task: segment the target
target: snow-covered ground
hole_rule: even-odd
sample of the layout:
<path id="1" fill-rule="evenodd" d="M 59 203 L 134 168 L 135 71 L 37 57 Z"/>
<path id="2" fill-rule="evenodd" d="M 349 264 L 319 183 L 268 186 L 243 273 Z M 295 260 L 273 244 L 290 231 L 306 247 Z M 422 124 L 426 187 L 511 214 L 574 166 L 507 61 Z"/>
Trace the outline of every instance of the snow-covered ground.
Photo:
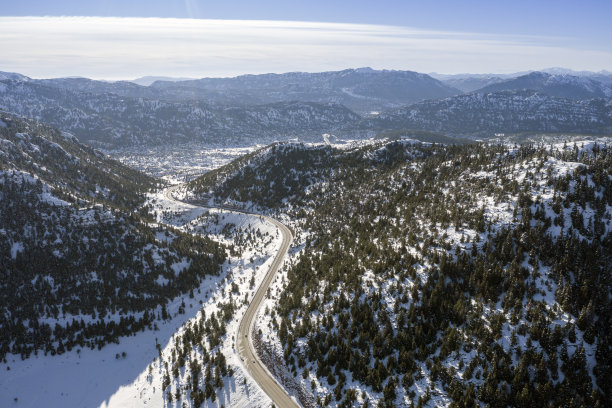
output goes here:
<path id="1" fill-rule="evenodd" d="M 265 274 L 282 241 L 276 227 L 257 216 L 234 213 L 222 210 L 208 210 L 168 200 L 161 192 L 150 197 L 150 202 L 157 211 L 158 222 L 168 223 L 187 231 L 209 235 L 214 239 L 235 247 L 236 253 L 225 263 L 219 276 L 209 277 L 203 281 L 191 300 L 188 295 L 177 298 L 166 307 L 172 317 L 171 321 L 157 321 L 158 330 L 139 332 L 134 336 L 121 338 L 119 344 L 110 344 L 99 350 L 75 349 L 62 355 L 44 356 L 40 353 L 22 361 L 19 356 L 7 355 L 6 371 L 0 377 L 0 406 L 43 407 L 157 407 L 168 406 L 161 391 L 162 375 L 157 346 L 161 345 L 162 355 L 167 362 L 177 336 L 183 331 L 186 323 L 194 321 L 202 310 L 209 316 L 218 310 L 218 303 L 227 301 L 235 283 L 242 298 L 247 294 L 249 300 Z M 206 401 L 204 406 L 247 407 L 270 406 L 270 401 L 243 369 L 239 358 L 234 349 L 233 338 L 246 305 L 241 303 L 227 327 L 227 333 L 219 349 L 226 357 L 234 376 L 224 378 L 224 390 L 218 391 L 216 402 Z M 185 369 L 178 378 L 173 380 L 169 388 L 173 390 L 185 380 Z M 191 400 L 175 401 L 169 406 L 191 406 Z M 179 315 L 179 309 L 184 301 L 185 313 Z"/>
<path id="2" fill-rule="evenodd" d="M 526 161 L 517 166 L 508 165 L 505 176 L 522 184 L 526 179 L 531 181 L 530 188 L 523 191 L 530 196 L 534 203 L 531 208 L 533 214 L 539 208 L 554 219 L 553 202 L 553 188 L 547 182 L 547 170 L 554 177 L 559 178 L 572 173 L 583 164 L 554 157 L 552 153 L 575 149 L 573 144 L 557 143 L 548 146 L 551 155 L 541 162 L 538 158 Z M 256 321 L 256 330 L 261 332 L 261 340 L 266 346 L 267 353 L 275 356 L 283 362 L 283 349 L 278 336 L 280 318 L 275 313 L 276 300 L 283 289 L 288 265 L 298 261 L 306 237 L 315 238 L 297 222 L 280 218 L 283 222 L 292 227 L 297 234 L 293 247 L 269 290 L 270 294 L 263 303 Z M 556 299 L 557 285 L 549 267 L 539 264 L 536 273 L 531 272 L 535 269 L 528 258 L 520 265 L 531 273 L 533 285 L 537 289 L 531 298 L 523 300 L 524 310 L 541 307 L 550 319 L 550 329 L 576 323 L 576 317 L 561 310 Z M 495 180 L 496 173 L 488 169 L 476 173 L 466 173 L 461 176 L 463 189 L 471 184 L 478 193 L 478 201 L 473 208 L 483 208 L 485 218 L 492 223 L 492 230 L 496 231 L 517 223 L 515 212 L 519 195 L 507 193 L 502 197 L 476 189 L 480 179 Z M 519 325 L 511 323 L 511 313 L 507 313 L 499 302 L 482 305 L 482 316 L 487 325 L 502 314 L 505 319 L 500 336 L 496 341 L 505 351 L 517 347 L 525 348 L 528 343 L 539 353 L 543 350 L 538 341 L 530 342 L 527 335 L 516 334 Z M 301 388 L 306 394 L 323 396 L 332 394 L 335 388 L 324 378 L 317 378 L 313 364 L 307 363 L 305 367 L 297 368 L 295 374 L 282 368 L 275 373 L 284 379 L 284 385 L 289 388 Z M 484 242 L 488 232 L 480 232 L 465 226 L 458 228 L 452 225 L 443 228 L 440 224 L 422 223 L 423 228 L 437 232 L 437 242 L 449 242 L 448 248 L 459 247 L 469 252 L 477 235 L 479 242 Z M 451 402 L 449 395 L 438 382 L 432 381 L 430 370 L 424 362 L 418 362 L 420 373 L 410 389 L 418 396 L 430 395 L 429 403 L 425 406 L 448 406 Z M 399 279 L 378 278 L 371 270 L 362 277 L 364 290 L 368 294 L 375 292 L 382 294 L 390 316 L 394 316 L 393 308 L 388 305 L 395 305 L 394 291 Z M 584 332 L 575 327 L 576 340 L 569 343 L 567 349 L 571 356 L 580 346 L 584 347 L 587 366 L 594 382 L 593 368 L 596 364 L 595 357 L 596 344 L 583 342 Z M 473 349 L 449 355 L 442 364 L 463 376 L 468 364 L 478 353 Z M 383 395 L 353 379 L 349 372 L 346 382 L 347 387 L 357 391 L 357 401 L 362 404 L 367 397 L 371 401 L 381 399 Z M 419 279 L 422 285 L 428 278 L 428 269 L 434 265 L 423 259 L 423 264 L 415 265 L 416 275 L 415 279 L 405 279 L 400 282 L 403 287 L 411 291 Z M 560 208 L 565 222 L 563 226 L 552 226 L 550 232 L 553 237 L 559 236 L 562 230 L 566 236 L 571 225 L 571 208 Z M 577 140 L 575 147 L 579 152 L 591 152 L 594 145 L 594 140 Z M 320 311 L 314 310 L 307 316 L 315 327 L 320 323 Z M 583 210 L 586 221 L 593 216 L 593 209 L 589 206 Z M 307 344 L 302 337 L 296 340 L 299 349 L 305 350 Z M 401 398 L 402 406 L 409 406 L 411 399 L 404 394 Z M 407 247 L 408 251 L 414 255 L 421 253 L 413 247 Z M 608 204 L 604 210 L 604 214 L 612 214 L 612 208 Z M 485 381 L 479 378 L 470 380 L 475 384 L 481 384 Z M 610 231 L 612 226 L 608 220 L 604 231 Z M 326 282 L 321 282 L 319 294 L 323 292 Z M 517 154 L 518 148 L 510 149 L 510 154 Z M 577 187 L 573 181 L 569 187 L 570 191 Z M 298 316 L 294 321 L 300 324 L 304 321 Z M 563 381 L 563 373 L 559 371 L 559 381 Z M 341 290 L 333 293 L 332 298 L 340 294 Z M 339 402 L 333 401 L 330 406 L 338 406 Z M 592 186 L 594 182 L 587 177 L 588 184 Z M 512 355 L 513 363 L 517 364 L 516 356 Z M 562 363 L 559 357 L 556 364 L 561 367 Z M 322 309 L 333 306 L 331 302 Z M 310 299 L 303 298 L 303 305 Z M 438 249 L 443 252 L 443 244 Z"/>
<path id="3" fill-rule="evenodd" d="M 257 216 L 234 213 L 226 210 L 206 209 L 170 200 L 160 191 L 150 196 L 149 202 L 155 210 L 157 222 L 169 224 L 188 232 L 202 234 L 234 247 L 236 251 L 224 265 L 221 274 L 204 280 L 191 300 L 188 295 L 176 299 L 166 308 L 173 317 L 170 321 L 157 321 L 158 330 L 140 332 L 134 336 L 121 338 L 119 344 L 110 344 L 99 350 L 75 349 L 62 355 L 44 356 L 40 353 L 22 361 L 19 356 L 8 355 L 0 379 L 0 407 L 70 407 L 74 406 L 95 407 L 157 407 L 168 406 L 161 391 L 163 373 L 157 348 L 160 343 L 163 358 L 167 361 L 178 337 L 188 323 L 196 321 L 203 310 L 207 317 L 217 311 L 219 303 L 228 301 L 235 283 L 241 298 L 251 299 L 281 243 L 281 237 L 275 227 Z M 240 155 L 255 150 L 251 148 L 188 149 L 151 150 L 144 152 L 112 153 L 123 162 L 176 183 L 221 165 Z M 242 303 L 227 326 L 227 333 L 219 349 L 226 357 L 234 375 L 224 379 L 224 390 L 217 392 L 217 401 L 205 401 L 205 406 L 246 407 L 269 407 L 271 402 L 244 370 L 234 349 L 233 338 L 247 305 Z M 297 260 L 307 232 L 286 217 L 281 220 L 293 227 L 297 234 L 296 244 L 270 289 L 270 295 L 262 305 L 255 326 L 266 346 L 282 358 L 282 348 L 278 340 L 276 322 L 273 313 L 276 298 L 284 286 L 287 264 Z M 486 216 L 501 226 L 513 222 L 514 198 L 497 201 L 494 196 L 481 196 L 482 205 L 486 207 Z M 316 379 L 312 371 L 303 381 L 301 368 L 295 377 L 290 373 L 284 373 L 310 391 L 311 383 L 318 394 L 329 394 L 333 388 L 323 379 Z M 449 227 L 444 232 L 449 242 L 468 249 L 477 231 Z M 537 285 L 542 294 L 533 299 L 551 305 L 556 286 L 547 287 L 548 271 L 541 267 L 541 277 Z M 547 214 L 550 210 L 551 192 L 540 177 L 530 193 L 536 198 L 539 194 Z M 572 171 L 577 164 L 568 162 L 560 163 L 551 157 L 544 166 L 553 167 L 556 176 Z M 535 172 L 538 164 L 533 162 L 515 170 L 512 177 L 522 182 L 527 171 Z M 327 144 L 344 149 L 372 142 L 341 142 L 328 137 Z M 414 384 L 419 394 L 431 385 L 426 374 L 423 379 Z M 187 380 L 184 368 L 178 380 L 173 379 L 170 389 L 174 391 Z M 500 343 L 509 344 L 511 327 L 506 324 Z M 173 401 L 169 406 L 191 406 L 191 400 Z M 483 312 L 488 316 L 501 310 L 498 304 Z M 434 395 L 432 401 L 442 404 L 448 403 L 448 399 Z M 475 179 L 494 176 L 483 172 L 469 175 Z M 360 391 L 358 384 L 349 379 L 347 385 Z M 380 283 L 366 277 L 374 288 Z M 592 358 L 593 348 L 587 348 L 587 357 Z M 571 318 L 560 313 L 557 319 L 564 320 Z M 178 314 L 184 301 L 186 313 Z M 582 149 L 588 149 L 590 144 L 579 143 Z M 381 289 L 387 294 L 391 282 Z M 565 209 L 565 219 L 569 221 L 569 209 Z M 551 149 L 562 149 L 563 145 L 555 145 Z M 583 333 L 577 333 L 580 340 Z"/>

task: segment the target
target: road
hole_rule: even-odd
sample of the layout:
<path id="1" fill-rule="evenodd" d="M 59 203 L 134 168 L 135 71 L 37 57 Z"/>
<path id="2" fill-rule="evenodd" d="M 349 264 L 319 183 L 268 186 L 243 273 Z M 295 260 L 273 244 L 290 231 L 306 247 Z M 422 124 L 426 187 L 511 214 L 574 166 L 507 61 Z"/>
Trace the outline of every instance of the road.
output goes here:
<path id="1" fill-rule="evenodd" d="M 252 341 L 252 329 L 255 317 L 268 290 L 288 250 L 293 238 L 292 234 L 288 227 L 275 219 L 270 217 L 233 209 L 223 208 L 225 210 L 241 213 L 260 216 L 273 224 L 282 232 L 282 244 L 263 280 L 240 322 L 236 339 L 236 348 L 243 365 L 247 371 L 278 408 L 284 408 L 299 407 L 299 405 L 274 378 L 257 356 Z M 166 190 L 165 197 L 178 202 L 172 195 L 172 191 L 179 186 L 174 186 Z M 188 204 L 206 207 L 193 202 L 185 202 Z"/>

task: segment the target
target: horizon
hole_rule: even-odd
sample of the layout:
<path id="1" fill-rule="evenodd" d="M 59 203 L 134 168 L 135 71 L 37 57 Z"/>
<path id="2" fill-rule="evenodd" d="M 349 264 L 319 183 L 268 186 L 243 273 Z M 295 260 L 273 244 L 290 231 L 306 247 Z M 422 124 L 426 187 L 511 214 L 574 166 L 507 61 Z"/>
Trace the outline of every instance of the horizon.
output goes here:
<path id="1" fill-rule="evenodd" d="M 270 75 L 301 74 L 310 74 L 338 72 L 352 70 L 370 69 L 379 72 L 413 72 L 428 75 L 433 77 L 438 76 L 446 76 L 450 77 L 463 76 L 503 76 L 516 77 L 530 74 L 536 72 L 548 73 L 552 75 L 557 73 L 547 72 L 556 70 L 567 71 L 557 75 L 571 75 L 575 76 L 584 75 L 612 75 L 612 71 L 605 70 L 605 69 L 597 71 L 591 70 L 574 70 L 563 67 L 549 67 L 530 70 L 511 72 L 465 72 L 450 74 L 439 72 L 420 72 L 407 69 L 376 69 L 364 66 L 362 67 L 349 67 L 341 69 L 320 71 L 294 71 L 272 72 L 265 72 L 257 74 L 249 73 L 227 76 L 176 77 L 164 75 L 154 75 L 156 74 L 129 77 L 117 79 L 95 78 L 79 75 L 48 77 L 37 77 L 27 75 L 21 72 L 9 71 L 0 69 L 0 73 L 15 74 L 22 75 L 30 79 L 38 80 L 55 79 L 83 79 L 106 82 L 134 82 L 147 79 L 175 81 L 184 81 L 204 79 L 230 79 L 245 76 Z"/>
<path id="2" fill-rule="evenodd" d="M 545 67 L 561 67 L 575 71 L 612 71 L 612 47 L 571 37 L 553 33 L 520 34 L 515 31 L 479 31 L 476 24 L 473 30 L 442 29 L 432 25 L 398 25 L 352 22 L 334 22 L 287 20 L 155 17 L 29 16 L 0 16 L 0 52 L 3 56 L 2 71 L 19 73 L 34 78 L 83 77 L 107 81 L 128 80 L 149 76 L 181 77 L 185 78 L 232 77 L 251 74 L 336 71 L 352 67 L 409 71 L 446 75 L 471 74 L 508 74 L 541 70 Z"/>

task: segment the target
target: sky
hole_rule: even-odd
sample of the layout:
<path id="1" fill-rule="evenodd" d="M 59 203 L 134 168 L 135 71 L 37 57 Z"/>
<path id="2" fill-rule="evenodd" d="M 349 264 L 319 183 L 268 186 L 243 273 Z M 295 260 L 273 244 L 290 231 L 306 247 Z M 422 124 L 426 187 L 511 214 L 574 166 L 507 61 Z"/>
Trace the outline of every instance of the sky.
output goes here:
<path id="1" fill-rule="evenodd" d="M 612 11 L 612 0 L 544 0 L 483 1 L 479 0 L 380 0 L 238 1 L 178 0 L 18 0 L 0 0 L 0 71 L 18 72 L 36 78 L 70 76 L 82 76 L 99 79 L 129 79 L 147 75 L 182 77 L 230 76 L 251 73 L 302 71 L 312 72 L 369 66 L 373 68 L 445 73 L 506 73 L 554 67 L 596 71 L 612 69 L 612 26 L 609 22 Z"/>

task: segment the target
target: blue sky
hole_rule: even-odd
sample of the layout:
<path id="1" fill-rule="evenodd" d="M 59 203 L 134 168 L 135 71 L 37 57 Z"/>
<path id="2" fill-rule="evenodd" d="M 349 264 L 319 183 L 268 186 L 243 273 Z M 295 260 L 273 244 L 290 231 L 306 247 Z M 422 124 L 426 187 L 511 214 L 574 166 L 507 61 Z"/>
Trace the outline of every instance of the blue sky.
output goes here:
<path id="1" fill-rule="evenodd" d="M 0 0 L 0 70 L 21 72 L 34 77 L 76 75 L 113 79 L 134 77 L 147 74 L 181 76 L 228 76 L 242 73 L 283 72 L 289 70 L 315 71 L 359 66 L 447 73 L 470 72 L 508 72 L 558 66 L 576 69 L 612 70 L 612 31 L 609 20 L 612 15 L 612 1 L 596 0 L 571 1 L 519 0 L 508 1 L 444 0 L 416 1 L 362 0 L 344 1 L 320 0 L 284 1 L 112 0 L 96 1 Z M 89 20 L 63 19 L 58 16 L 125 17 Z M 331 23 L 307 27 L 298 23 L 276 26 L 276 21 Z M 160 32 L 155 32 L 160 20 L 139 17 L 159 17 L 169 19 Z M 176 18 L 200 20 L 182 26 Z M 20 16 L 49 16 L 43 19 L 14 18 Z M 164 61 L 163 54 L 169 54 L 175 61 Z M 155 50 L 147 39 L 161 45 Z M 199 41 L 207 41 L 208 48 L 201 47 Z M 232 19 L 223 28 L 218 23 Z M 91 47 L 99 49 L 98 55 L 91 52 Z M 87 27 L 94 20 L 96 30 Z"/>

